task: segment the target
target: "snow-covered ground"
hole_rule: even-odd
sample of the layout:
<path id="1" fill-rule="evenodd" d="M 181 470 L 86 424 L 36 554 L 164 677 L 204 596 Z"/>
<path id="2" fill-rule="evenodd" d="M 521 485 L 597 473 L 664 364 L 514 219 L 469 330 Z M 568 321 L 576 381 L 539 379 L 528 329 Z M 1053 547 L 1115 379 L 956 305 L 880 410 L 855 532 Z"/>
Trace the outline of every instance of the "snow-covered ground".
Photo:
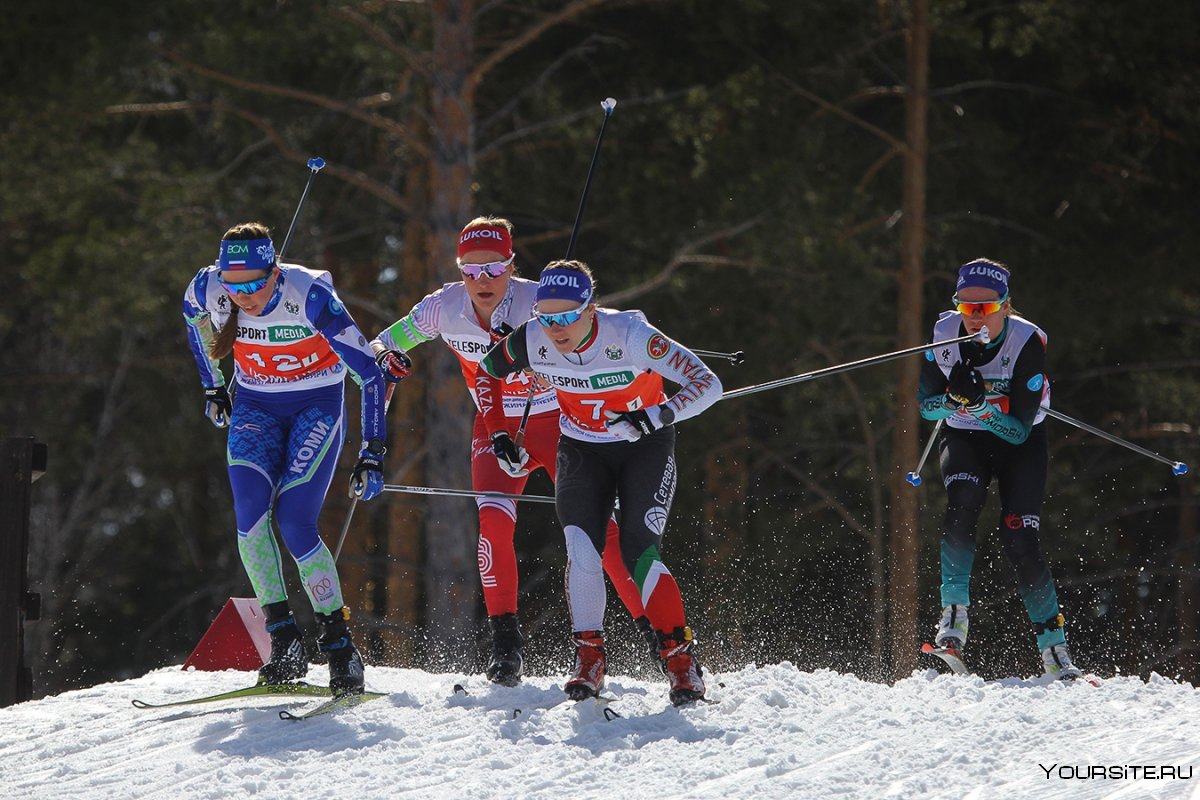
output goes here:
<path id="1" fill-rule="evenodd" d="M 353 798 L 466 798 L 470 800 L 703 798 L 1200 798 L 1200 690 L 1164 679 L 1109 678 L 1098 687 L 1013 679 L 992 682 L 922 671 L 889 687 L 829 671 L 802 672 L 787 663 L 710 676 L 713 703 L 678 710 L 667 703 L 664 683 L 614 677 L 608 683 L 619 718 L 608 720 L 591 701 L 540 708 L 560 699 L 559 678 L 529 678 L 517 689 L 491 688 L 480 676 L 440 675 L 407 669 L 368 668 L 368 687 L 391 695 L 335 715 L 298 722 L 282 721 L 277 712 L 313 703 L 313 699 L 259 698 L 177 708 L 136 710 L 132 699 L 159 702 L 242 687 L 253 681 L 253 673 L 207 673 L 165 668 L 135 680 L 106 684 L 0 710 L 0 796 L 14 798 Z M 314 666 L 310 680 L 322 680 L 324 668 Z M 469 694 L 454 694 L 455 683 L 464 683 Z"/>

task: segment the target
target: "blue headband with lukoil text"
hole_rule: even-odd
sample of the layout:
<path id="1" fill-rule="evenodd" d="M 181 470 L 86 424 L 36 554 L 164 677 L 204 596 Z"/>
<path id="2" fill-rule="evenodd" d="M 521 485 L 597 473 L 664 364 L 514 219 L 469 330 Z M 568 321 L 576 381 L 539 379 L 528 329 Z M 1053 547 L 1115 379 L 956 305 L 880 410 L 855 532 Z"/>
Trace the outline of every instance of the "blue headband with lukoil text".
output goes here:
<path id="1" fill-rule="evenodd" d="M 1008 288 L 1010 272 L 1002 266 L 990 261 L 980 259 L 967 263 L 961 267 L 956 285 L 956 291 L 966 288 L 984 288 L 996 291 L 1001 298 L 1008 293 Z"/>
<path id="2" fill-rule="evenodd" d="M 239 270 L 268 270 L 275 265 L 275 252 L 272 240 L 267 238 L 248 240 L 221 240 L 217 267 L 222 271 Z"/>
<path id="3" fill-rule="evenodd" d="M 553 268 L 544 270 L 541 274 L 536 295 L 536 301 L 555 299 L 570 300 L 582 306 L 592 299 L 592 282 L 586 274 L 578 270 L 565 268 Z"/>

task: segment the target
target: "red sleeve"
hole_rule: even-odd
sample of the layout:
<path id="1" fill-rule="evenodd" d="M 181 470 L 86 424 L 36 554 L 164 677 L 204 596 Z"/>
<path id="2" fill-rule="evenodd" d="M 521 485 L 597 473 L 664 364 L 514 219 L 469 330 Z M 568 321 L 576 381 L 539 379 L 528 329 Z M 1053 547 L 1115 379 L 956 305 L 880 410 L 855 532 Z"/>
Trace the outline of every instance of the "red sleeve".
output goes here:
<path id="1" fill-rule="evenodd" d="M 475 377 L 475 390 L 482 417 L 489 436 L 506 429 L 506 419 L 503 407 L 502 392 L 502 380 L 491 376 L 485 369 L 477 369 Z"/>

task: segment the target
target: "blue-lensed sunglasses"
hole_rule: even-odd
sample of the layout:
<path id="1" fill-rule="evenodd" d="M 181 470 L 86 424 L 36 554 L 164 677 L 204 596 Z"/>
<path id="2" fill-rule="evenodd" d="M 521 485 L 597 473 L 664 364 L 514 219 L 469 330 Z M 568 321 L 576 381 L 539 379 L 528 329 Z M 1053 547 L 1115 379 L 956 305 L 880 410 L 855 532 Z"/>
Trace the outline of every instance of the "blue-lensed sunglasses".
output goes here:
<path id="1" fill-rule="evenodd" d="M 578 321 L 583 315 L 589 305 L 589 301 L 585 301 L 581 306 L 576 309 L 564 312 L 550 314 L 536 313 L 537 320 L 544 327 L 549 328 L 555 325 L 562 327 L 568 326 Z"/>
<path id="2" fill-rule="evenodd" d="M 232 294 L 253 294 L 265 287 L 271 275 L 271 270 L 266 275 L 258 279 L 250 281 L 237 283 L 224 281 L 223 273 L 220 281 L 223 287 Z"/>

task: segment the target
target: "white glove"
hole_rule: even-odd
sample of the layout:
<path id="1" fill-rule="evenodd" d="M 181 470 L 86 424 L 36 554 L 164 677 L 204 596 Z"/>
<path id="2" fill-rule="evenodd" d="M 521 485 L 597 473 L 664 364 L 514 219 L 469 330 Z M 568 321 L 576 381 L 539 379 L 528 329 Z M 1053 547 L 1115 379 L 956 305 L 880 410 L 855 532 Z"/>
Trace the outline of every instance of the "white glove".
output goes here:
<path id="1" fill-rule="evenodd" d="M 623 412 L 605 411 L 607 429 L 612 433 L 629 442 L 636 442 L 644 435 L 651 433 L 662 428 L 668 423 L 662 419 L 661 407 L 656 405 L 645 409 Z"/>
<path id="2" fill-rule="evenodd" d="M 511 477 L 518 478 L 526 475 L 530 472 L 526 467 L 529 457 L 528 452 L 523 448 L 516 445 L 507 432 L 502 431 L 493 434 L 491 438 L 493 450 L 503 471 Z"/>

